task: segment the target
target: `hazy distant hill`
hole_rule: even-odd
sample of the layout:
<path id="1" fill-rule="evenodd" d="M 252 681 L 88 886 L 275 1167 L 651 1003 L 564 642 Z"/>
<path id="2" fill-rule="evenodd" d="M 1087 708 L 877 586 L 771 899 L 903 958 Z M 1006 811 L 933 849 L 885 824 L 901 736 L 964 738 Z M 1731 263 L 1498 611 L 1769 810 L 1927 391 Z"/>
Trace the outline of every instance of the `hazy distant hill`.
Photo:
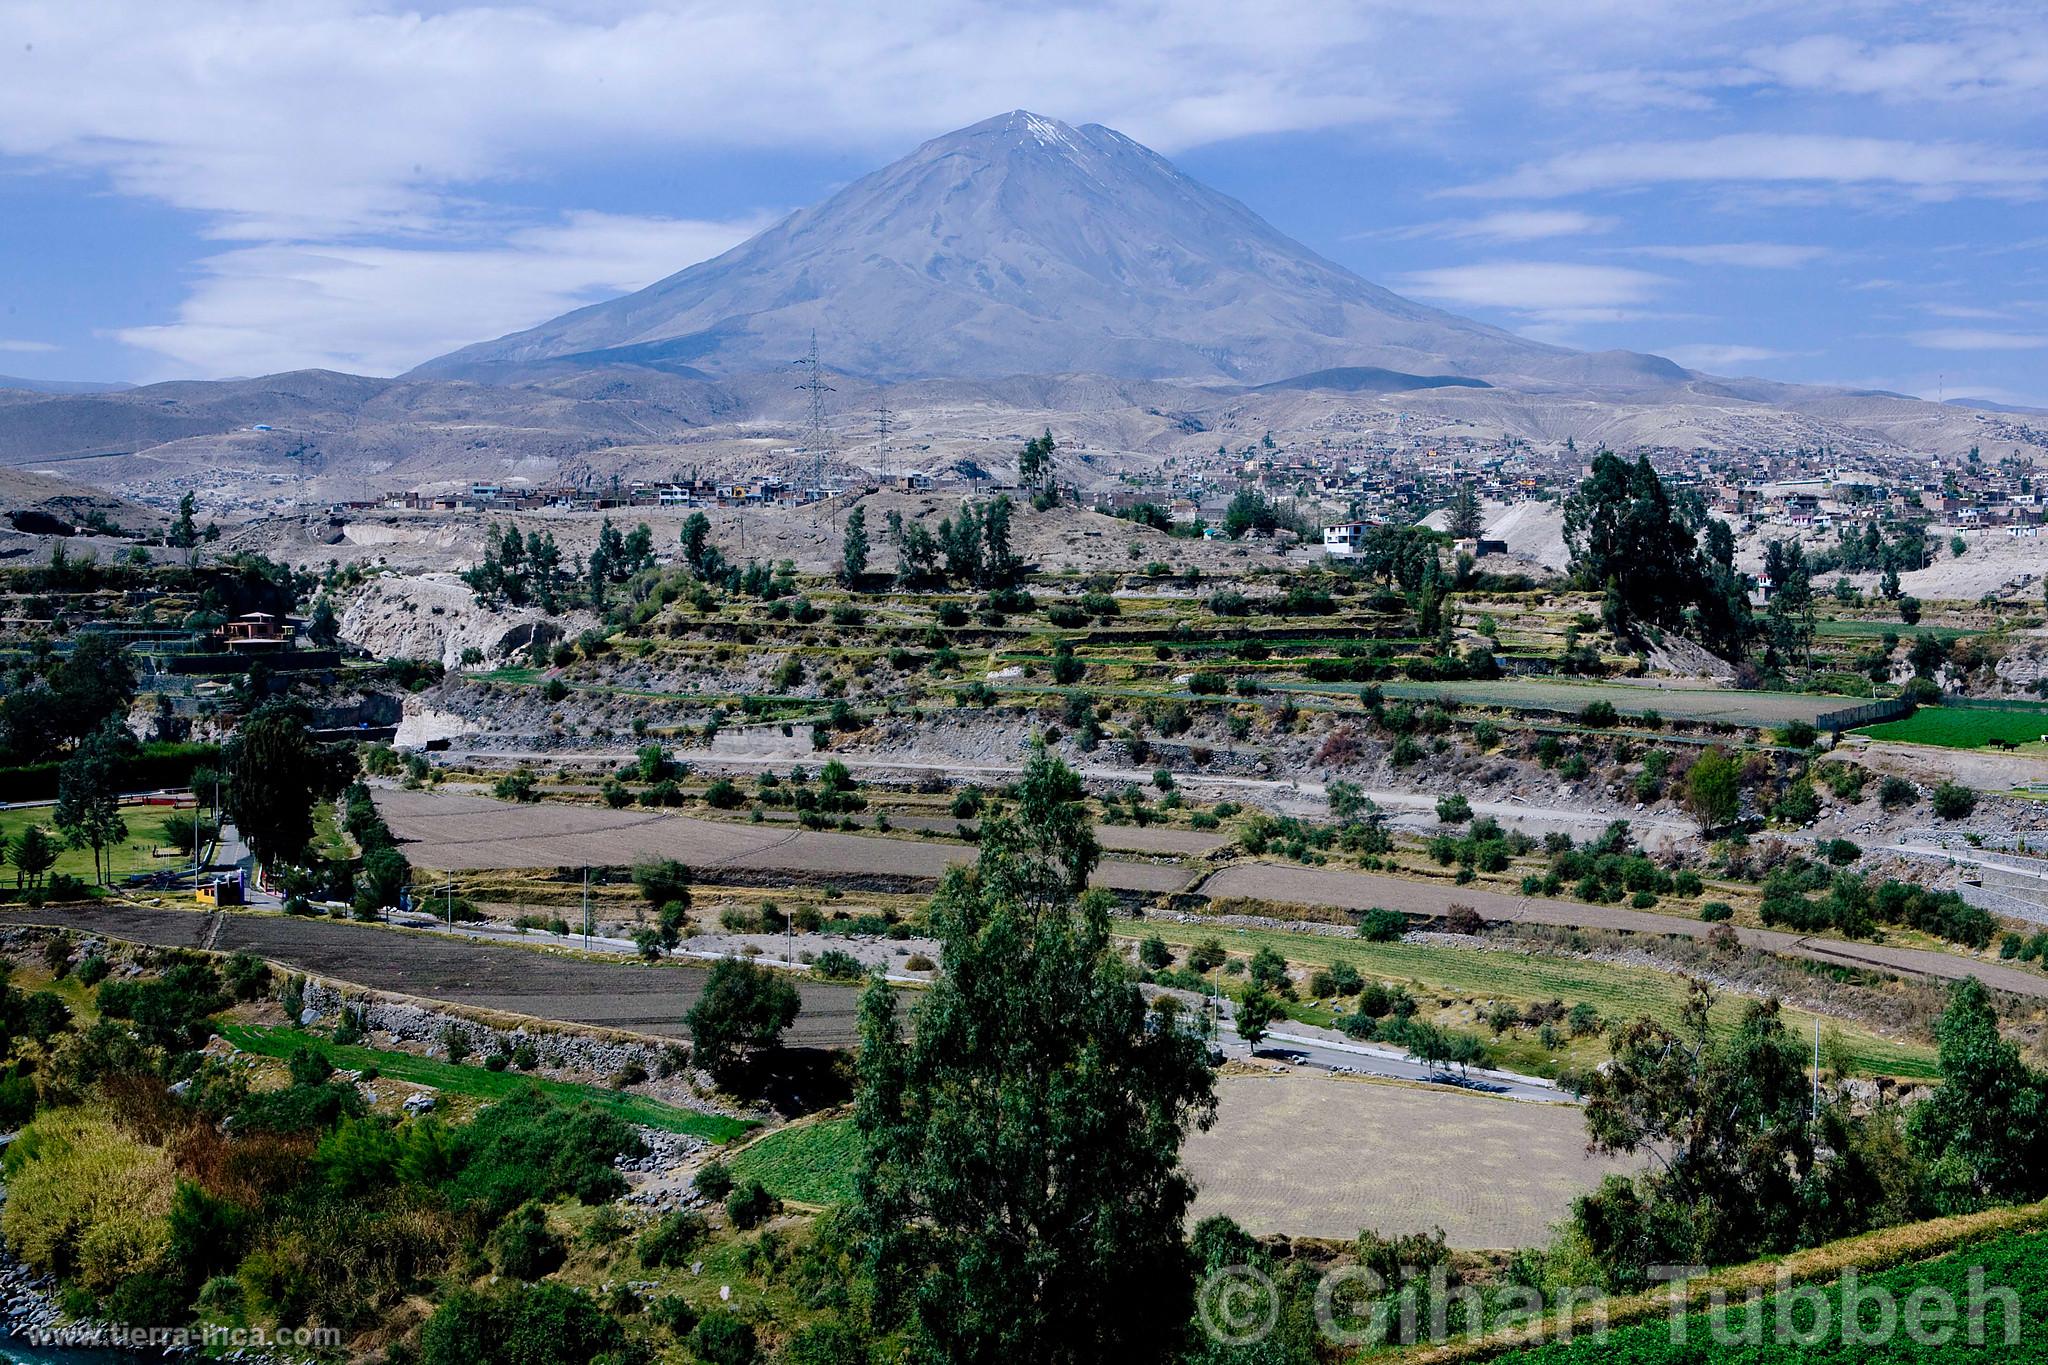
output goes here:
<path id="1" fill-rule="evenodd" d="M 10 390 L 59 395 L 96 393 L 120 391 L 132 386 L 124 383 L 113 382 L 49 380 L 0 375 L 0 391 Z"/>
<path id="2" fill-rule="evenodd" d="M 835 370 L 880 379 L 1093 373 L 1125 378 L 1219 380 L 1256 384 L 1342 367 L 1476 378 L 1517 387 L 1650 388 L 1685 381 L 1686 372 L 1665 359 L 1622 352 L 1591 354 L 1544 345 L 1414 302 L 1372 284 L 1285 236 L 1241 203 L 1190 179 L 1158 154 L 1099 124 L 1078 128 L 1018 110 L 939 138 L 725 253 L 637 292 L 423 364 L 413 375 L 506 380 L 549 369 L 627 364 L 714 374 L 787 367 L 816 331 L 822 360 Z"/>

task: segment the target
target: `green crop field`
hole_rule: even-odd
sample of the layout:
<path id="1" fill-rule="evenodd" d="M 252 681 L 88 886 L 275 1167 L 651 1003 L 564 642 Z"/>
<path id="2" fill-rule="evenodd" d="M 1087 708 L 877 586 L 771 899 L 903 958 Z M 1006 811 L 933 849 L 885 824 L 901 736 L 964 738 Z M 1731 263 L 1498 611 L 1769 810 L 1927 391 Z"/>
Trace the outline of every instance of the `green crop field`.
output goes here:
<path id="1" fill-rule="evenodd" d="M 1845 1304 L 1845 1286 L 1839 1282 L 1818 1291 L 1818 1298 L 1803 1287 L 1789 1295 L 1770 1295 L 1752 1306 L 1735 1297 L 1725 1315 L 1694 1314 L 1677 1323 L 1664 1314 L 1618 1328 L 1608 1334 L 1508 1353 L 1493 1359 L 1515 1365 L 1689 1365 L 1710 1361 L 1740 1361 L 1760 1365 L 1869 1365 L 1906 1361 L 2039 1362 L 2048 1358 L 2048 1233 L 2038 1231 L 2007 1234 L 1943 1257 L 1858 1277 L 1855 1299 Z M 1918 1313 L 1928 1340 L 1916 1343 L 1903 1327 L 1915 1294 L 1931 1294 L 1955 1308 L 1954 1316 Z M 1971 1344 L 1969 1320 L 1973 1276 L 1980 1276 L 1984 1299 L 1980 1346 Z M 2019 1308 L 2009 1329 L 1997 1290 L 2011 1290 Z M 1893 1332 L 1883 1333 L 1879 1297 L 1892 1306 Z M 1844 1331 L 1845 1307 L 1856 1312 L 1856 1331 Z"/>
<path id="2" fill-rule="evenodd" d="M 1291 962 L 1320 967 L 1347 960 L 1367 977 L 1408 985 L 1415 994 L 1529 1003 L 1560 999 L 1567 1005 L 1590 1003 L 1608 1020 L 1626 1020 L 1645 1015 L 1669 1026 L 1678 1023 L 1686 986 L 1679 974 L 1586 961 L 1401 942 L 1382 943 L 1326 935 L 1151 921 L 1118 921 L 1117 933 L 1134 938 L 1156 934 L 1170 945 L 1185 947 L 1214 936 L 1234 955 L 1248 956 L 1261 947 L 1271 947 Z M 1822 1020 L 1823 1032 L 1837 1035 L 1846 1064 L 1856 1073 L 1923 1079 L 1937 1077 L 1932 1047 L 1881 1038 L 1836 1018 Z M 1787 1006 L 1786 1026 L 1801 1037 L 1809 1036 L 1815 1016 Z M 1732 1023 L 1741 998 L 1724 993 L 1717 1007 L 1716 1019 Z"/>
<path id="3" fill-rule="evenodd" d="M 1698 723 L 1718 722 L 1751 727 L 1777 726 L 1796 720 L 1811 722 L 1822 714 L 1858 704 L 1857 699 L 1823 695 L 1702 688 L 1660 688 L 1566 680 L 1507 678 L 1442 682 L 1387 682 L 1380 685 L 1385 696 L 1417 700 L 1451 697 L 1466 705 L 1576 713 L 1593 701 L 1607 701 L 1626 716 L 1654 710 L 1667 719 Z"/>
<path id="4" fill-rule="evenodd" d="M 851 1119 L 843 1118 L 799 1124 L 767 1134 L 735 1153 L 729 1165 L 738 1179 L 757 1178 L 777 1196 L 807 1204 L 824 1205 L 847 1202 L 852 1196 L 859 1141 Z"/>
<path id="5" fill-rule="evenodd" d="M 565 1103 L 588 1102 L 634 1124 L 724 1143 L 756 1126 L 745 1121 L 680 1108 L 644 1096 L 619 1093 L 608 1089 L 533 1077 L 511 1070 L 493 1071 L 481 1065 L 465 1065 L 398 1051 L 341 1045 L 299 1029 L 226 1023 L 217 1026 L 218 1033 L 243 1051 L 274 1058 L 288 1058 L 301 1047 L 310 1048 L 337 1068 L 359 1070 L 375 1067 L 382 1075 L 451 1093 L 495 1101 L 530 1085 Z"/>
<path id="6" fill-rule="evenodd" d="M 1999 709 L 1946 706 L 1922 706 L 1907 717 L 1866 727 L 1859 732 L 1874 739 L 1962 749 L 1982 748 L 1994 741 L 2015 745 L 2038 743 L 2048 732 L 2048 709 Z"/>
<path id="7" fill-rule="evenodd" d="M 1927 625 L 1908 626 L 1898 620 L 1821 620 L 1815 623 L 1815 631 L 1818 636 L 1852 639 L 1881 639 L 1887 632 L 1907 639 L 1924 633 L 1948 642 L 1984 632 L 1964 628 Z"/>

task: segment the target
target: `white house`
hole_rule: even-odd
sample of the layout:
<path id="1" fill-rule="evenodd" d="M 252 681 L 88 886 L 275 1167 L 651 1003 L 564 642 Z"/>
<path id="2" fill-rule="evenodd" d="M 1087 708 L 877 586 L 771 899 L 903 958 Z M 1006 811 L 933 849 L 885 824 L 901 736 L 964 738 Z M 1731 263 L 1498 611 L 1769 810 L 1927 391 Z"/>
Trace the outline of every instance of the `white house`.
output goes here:
<path id="1" fill-rule="evenodd" d="M 1323 547 L 1326 555 L 1344 557 L 1354 554 L 1370 528 L 1370 522 L 1346 522 L 1325 527 L 1323 531 Z"/>

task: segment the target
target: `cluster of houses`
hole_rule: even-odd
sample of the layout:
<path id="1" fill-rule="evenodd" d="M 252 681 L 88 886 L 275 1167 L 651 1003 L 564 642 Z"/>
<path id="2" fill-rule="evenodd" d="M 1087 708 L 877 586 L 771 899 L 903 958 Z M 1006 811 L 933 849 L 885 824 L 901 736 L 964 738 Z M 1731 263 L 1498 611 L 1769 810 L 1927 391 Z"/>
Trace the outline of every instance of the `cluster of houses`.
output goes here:
<path id="1" fill-rule="evenodd" d="M 569 484 L 537 485 L 475 481 L 466 488 L 394 492 L 381 498 L 337 503 L 329 509 L 335 513 L 382 510 L 507 513 L 547 510 L 584 511 L 654 507 L 691 508 L 716 507 L 799 506 L 835 497 L 850 491 L 875 491 L 883 487 L 910 492 L 925 491 L 932 483 L 924 474 L 910 473 L 884 480 L 866 479 L 859 490 L 831 486 L 799 484 L 773 477 L 725 480 L 685 479 L 670 481 L 617 483 L 601 489 Z"/>

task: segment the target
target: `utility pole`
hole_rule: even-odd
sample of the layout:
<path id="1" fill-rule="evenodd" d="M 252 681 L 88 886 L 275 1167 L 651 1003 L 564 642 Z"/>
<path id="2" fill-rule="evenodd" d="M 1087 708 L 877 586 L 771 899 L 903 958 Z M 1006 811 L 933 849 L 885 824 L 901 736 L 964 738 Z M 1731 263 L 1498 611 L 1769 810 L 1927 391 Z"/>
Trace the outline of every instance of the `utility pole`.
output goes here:
<path id="1" fill-rule="evenodd" d="M 880 402 L 877 417 L 877 450 L 879 473 L 882 480 L 886 485 L 889 477 L 888 437 L 890 424 L 890 415 L 885 396 Z"/>
<path id="2" fill-rule="evenodd" d="M 1810 1124 L 1817 1125 L 1817 1117 L 1820 1089 L 1820 1021 L 1816 1016 L 1813 1026 L 1813 1083 L 1810 1113 Z"/>
<path id="3" fill-rule="evenodd" d="M 592 929 L 589 893 L 589 869 L 586 865 L 583 869 L 582 905 L 583 915 L 583 937 L 585 950 L 589 949 Z"/>

